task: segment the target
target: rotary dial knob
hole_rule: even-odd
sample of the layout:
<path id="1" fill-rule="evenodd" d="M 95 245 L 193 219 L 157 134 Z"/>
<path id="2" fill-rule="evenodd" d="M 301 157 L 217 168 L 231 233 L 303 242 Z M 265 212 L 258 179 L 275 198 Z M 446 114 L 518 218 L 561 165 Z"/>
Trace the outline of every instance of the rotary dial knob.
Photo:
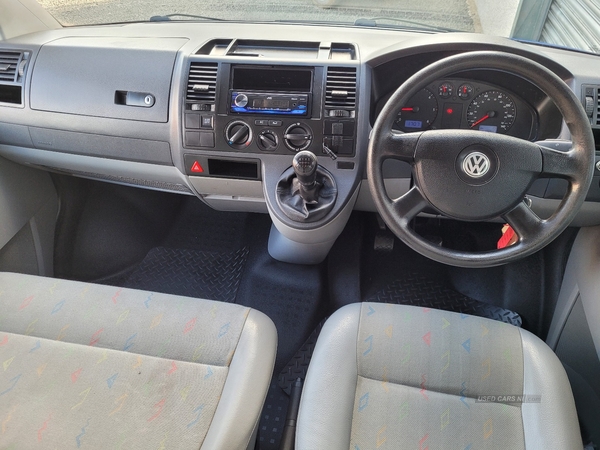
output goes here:
<path id="1" fill-rule="evenodd" d="M 262 131 L 258 134 L 257 141 L 258 146 L 261 150 L 272 151 L 276 149 L 278 145 L 278 138 L 275 132 L 267 129 Z"/>
<path id="2" fill-rule="evenodd" d="M 308 126 L 300 123 L 295 123 L 287 128 L 284 134 L 284 141 L 286 145 L 290 150 L 296 151 L 301 151 L 307 149 L 310 145 L 312 141 L 313 137 L 312 132 Z"/>
<path id="3" fill-rule="evenodd" d="M 233 121 L 226 126 L 225 133 L 225 138 L 228 144 L 233 148 L 238 149 L 242 149 L 248 147 L 252 141 L 252 131 L 248 124 L 242 121 Z"/>
<path id="4" fill-rule="evenodd" d="M 236 106 L 241 107 L 245 107 L 248 103 L 248 99 L 247 95 L 243 94 L 238 94 L 235 98 L 234 102 Z"/>

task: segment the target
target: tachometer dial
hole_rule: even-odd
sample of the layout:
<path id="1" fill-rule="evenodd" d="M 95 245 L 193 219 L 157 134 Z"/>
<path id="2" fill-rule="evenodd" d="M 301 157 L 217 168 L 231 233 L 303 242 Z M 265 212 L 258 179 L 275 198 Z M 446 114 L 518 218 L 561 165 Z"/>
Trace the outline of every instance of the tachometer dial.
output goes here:
<path id="1" fill-rule="evenodd" d="M 437 116 L 438 108 L 438 103 L 433 93 L 427 89 L 422 89 L 410 99 L 407 105 L 401 108 L 401 110 L 398 114 L 395 128 L 407 132 L 424 130 L 430 127 Z"/>
<path id="2" fill-rule="evenodd" d="M 513 124 L 516 117 L 516 110 L 514 102 L 507 94 L 496 90 L 490 90 L 477 95 L 470 104 L 467 111 L 467 118 L 470 128 L 483 131 L 504 133 L 508 131 Z"/>

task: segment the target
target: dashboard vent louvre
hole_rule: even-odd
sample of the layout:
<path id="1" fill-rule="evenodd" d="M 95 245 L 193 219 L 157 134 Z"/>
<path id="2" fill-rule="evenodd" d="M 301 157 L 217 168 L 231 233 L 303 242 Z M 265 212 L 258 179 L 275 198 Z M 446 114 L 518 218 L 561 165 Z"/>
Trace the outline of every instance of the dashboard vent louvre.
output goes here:
<path id="1" fill-rule="evenodd" d="M 216 99 L 216 88 L 218 67 L 218 63 L 196 62 L 192 62 L 190 66 L 187 88 L 186 100 L 190 102 L 203 102 L 214 103 Z"/>
<path id="2" fill-rule="evenodd" d="M 600 87 L 597 87 L 596 98 L 596 119 L 595 124 L 596 126 L 600 126 Z"/>
<path id="3" fill-rule="evenodd" d="M 0 82 L 8 82 L 12 83 L 17 81 L 17 69 L 22 58 L 22 52 L 14 52 L 0 51 Z"/>
<path id="4" fill-rule="evenodd" d="M 356 105 L 356 92 L 357 88 L 356 75 L 356 68 L 348 67 L 329 67 L 327 72 L 326 91 L 325 107 L 329 109 L 342 109 L 353 110 Z"/>

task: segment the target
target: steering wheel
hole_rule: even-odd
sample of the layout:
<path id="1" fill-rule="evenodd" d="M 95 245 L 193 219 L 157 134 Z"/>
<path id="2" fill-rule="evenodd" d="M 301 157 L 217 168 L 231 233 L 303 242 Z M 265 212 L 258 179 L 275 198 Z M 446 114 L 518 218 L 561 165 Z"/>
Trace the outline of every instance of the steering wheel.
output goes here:
<path id="1" fill-rule="evenodd" d="M 594 142 L 589 122 L 581 104 L 569 87 L 556 75 L 538 63 L 517 55 L 494 51 L 476 51 L 448 57 L 424 68 L 412 76 L 394 92 L 376 120 L 369 145 L 367 167 L 370 191 L 380 214 L 393 233 L 415 251 L 436 261 L 460 267 L 492 267 L 520 259 L 537 251 L 555 239 L 572 221 L 584 201 L 592 179 L 595 155 Z M 572 136 L 572 147 L 566 152 L 557 151 L 543 146 L 543 142 L 535 143 L 505 135 L 472 130 L 430 130 L 421 132 L 401 133 L 391 129 L 401 107 L 422 88 L 432 82 L 460 71 L 477 69 L 494 69 L 514 74 L 535 84 L 557 105 Z M 431 207 L 448 218 L 466 221 L 482 221 L 500 217 L 512 227 L 518 236 L 517 243 L 502 249 L 480 252 L 465 252 L 437 246 L 417 234 L 410 226 L 411 220 L 426 209 Z M 540 219 L 524 201 L 527 190 L 536 179 L 543 177 L 565 178 L 569 185 L 566 195 L 553 215 L 545 220 Z M 386 194 L 382 165 L 387 158 L 409 162 L 413 168 L 414 185 L 405 195 L 393 200 Z"/>

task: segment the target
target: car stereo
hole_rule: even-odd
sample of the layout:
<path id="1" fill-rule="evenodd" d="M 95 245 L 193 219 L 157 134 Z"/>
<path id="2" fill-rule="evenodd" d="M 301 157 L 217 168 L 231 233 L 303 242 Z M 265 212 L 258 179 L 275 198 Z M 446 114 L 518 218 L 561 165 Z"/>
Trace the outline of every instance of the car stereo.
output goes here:
<path id="1" fill-rule="evenodd" d="M 229 92 L 229 112 L 240 114 L 255 114 L 309 116 L 309 106 L 311 98 L 313 74 L 313 70 L 305 68 L 258 67 L 234 66 L 232 70 L 231 85 Z"/>
<path id="2" fill-rule="evenodd" d="M 291 115 L 299 115 L 306 116 L 308 113 L 308 94 L 288 94 L 266 93 L 231 91 L 231 101 L 230 112 L 237 113 L 253 113 L 268 114 Z"/>

